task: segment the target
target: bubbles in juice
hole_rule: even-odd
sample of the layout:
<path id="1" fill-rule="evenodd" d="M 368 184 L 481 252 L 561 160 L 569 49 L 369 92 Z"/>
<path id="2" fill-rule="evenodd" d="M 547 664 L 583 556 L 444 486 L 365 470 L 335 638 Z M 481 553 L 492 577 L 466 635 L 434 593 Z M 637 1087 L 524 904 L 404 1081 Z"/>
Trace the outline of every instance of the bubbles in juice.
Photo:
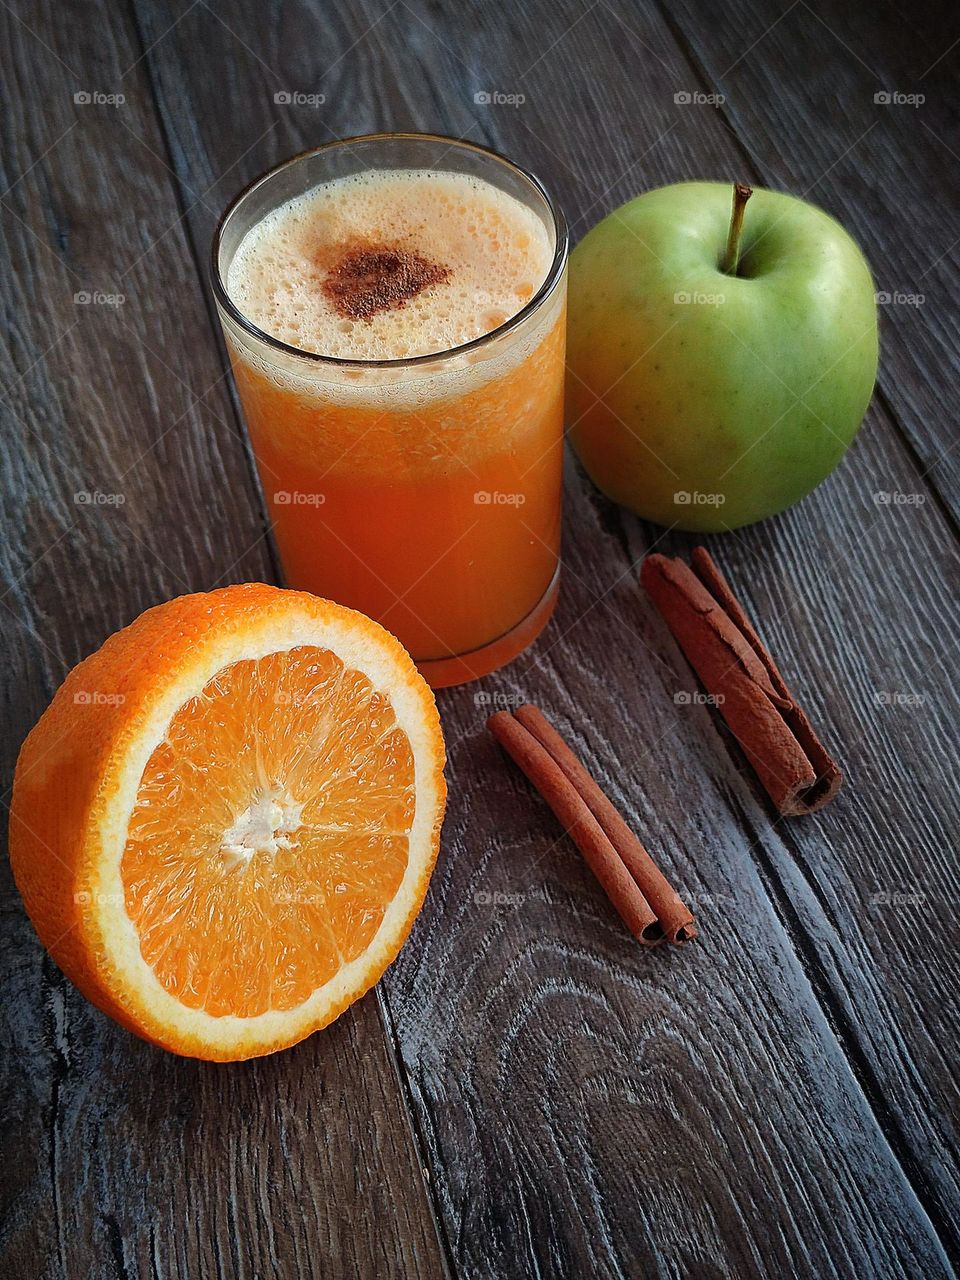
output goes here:
<path id="1" fill-rule="evenodd" d="M 275 209 L 250 230 L 241 242 L 227 273 L 227 290 L 238 308 L 263 331 L 303 351 L 355 360 L 395 359 L 447 351 L 498 328 L 527 304 L 545 280 L 554 255 L 551 239 L 541 219 L 521 202 L 482 179 L 457 173 L 431 170 L 383 170 L 365 172 L 325 183 Z"/>

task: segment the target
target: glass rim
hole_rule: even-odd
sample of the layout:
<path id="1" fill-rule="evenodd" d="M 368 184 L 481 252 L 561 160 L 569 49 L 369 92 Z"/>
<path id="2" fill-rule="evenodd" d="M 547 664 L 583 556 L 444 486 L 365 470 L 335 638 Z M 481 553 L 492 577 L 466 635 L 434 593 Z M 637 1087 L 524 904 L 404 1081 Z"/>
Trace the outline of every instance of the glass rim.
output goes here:
<path id="1" fill-rule="evenodd" d="M 433 133 L 387 131 L 338 139 L 298 153 L 263 172 L 248 184 L 231 200 L 218 221 L 211 244 L 210 269 L 211 282 L 216 302 L 243 331 L 279 353 L 312 362 L 316 365 L 358 369 L 405 368 L 443 360 L 474 351 L 516 329 L 544 303 L 561 279 L 568 255 L 569 233 L 562 211 L 536 175 L 495 150 L 459 138 Z M 394 140 L 435 142 L 488 157 L 521 175 L 543 200 L 553 221 L 556 239 L 554 257 L 541 285 L 519 311 L 495 328 L 466 343 L 439 351 L 413 356 L 381 360 L 338 357 L 304 350 L 291 345 L 261 329 L 244 314 L 228 294 L 220 269 L 219 260 L 224 231 L 230 218 L 250 195 L 281 172 L 313 156 L 338 148 L 348 148 L 359 143 Z"/>

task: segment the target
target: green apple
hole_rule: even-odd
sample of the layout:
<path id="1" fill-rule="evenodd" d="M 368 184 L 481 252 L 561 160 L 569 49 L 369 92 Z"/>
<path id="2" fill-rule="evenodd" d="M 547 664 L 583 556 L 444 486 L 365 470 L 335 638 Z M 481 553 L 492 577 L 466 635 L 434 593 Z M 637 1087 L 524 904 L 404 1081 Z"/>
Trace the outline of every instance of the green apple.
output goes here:
<path id="1" fill-rule="evenodd" d="M 588 233 L 572 254 L 570 267 L 567 408 L 572 443 L 593 480 L 612 498 L 654 522 L 708 532 L 741 526 L 783 510 L 812 490 L 840 461 L 864 416 L 874 385 L 879 351 L 874 283 L 860 249 L 839 224 L 819 208 L 785 194 L 722 183 L 680 183 L 643 194 L 611 213 Z"/>

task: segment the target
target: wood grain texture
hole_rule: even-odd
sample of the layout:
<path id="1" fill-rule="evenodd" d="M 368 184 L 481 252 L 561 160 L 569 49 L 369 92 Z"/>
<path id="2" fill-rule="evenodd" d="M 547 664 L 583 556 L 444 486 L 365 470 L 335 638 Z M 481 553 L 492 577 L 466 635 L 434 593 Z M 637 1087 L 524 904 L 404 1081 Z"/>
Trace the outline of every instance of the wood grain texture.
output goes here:
<path id="1" fill-rule="evenodd" d="M 0 352 L 3 505 L 0 544 L 0 618 L 4 630 L 2 795 L 6 805 L 17 748 L 68 667 L 145 607 L 179 592 L 273 575 L 261 516 L 168 164 L 134 28 L 122 8 L 0 7 L 0 29 L 11 72 L 4 77 L 2 242 L 7 328 Z M 437 1276 L 443 1265 L 392 1054 L 373 997 L 359 1004 L 327 1033 L 280 1057 L 223 1068 L 174 1058 L 129 1036 L 86 1003 L 45 956 L 21 907 L 4 858 L 0 899 L 3 921 L 2 1198 L 1 1274 L 6 1277 L 146 1277 Z M 122 105 L 73 102 L 77 91 L 126 96 Z"/>
<path id="2" fill-rule="evenodd" d="M 705 25 L 700 0 L 686 0 L 662 8 L 712 92 L 724 95 L 722 110 L 752 171 L 766 185 L 801 194 L 836 215 L 861 245 L 872 267 L 879 292 L 883 354 L 878 384 L 916 452 L 923 472 L 956 516 L 960 510 L 960 457 L 955 430 L 960 339 L 956 299 L 960 286 L 960 146 L 956 124 L 956 88 L 960 59 L 960 25 L 955 5 L 925 0 L 907 9 L 887 3 L 867 6 L 760 0 L 739 0 L 724 7 L 724 21 Z"/>
<path id="3" fill-rule="evenodd" d="M 949 1051 L 957 1032 L 957 978 L 945 954 L 957 932 L 956 831 L 948 638 L 955 623 L 956 546 L 920 467 L 880 402 L 842 470 L 797 510 L 711 544 L 824 736 L 840 753 L 851 780 L 832 810 L 802 825 L 774 822 L 735 748 L 707 708 L 673 701 L 697 686 L 637 588 L 637 559 L 652 546 L 681 552 L 691 540 L 650 529 L 606 504 L 573 466 L 568 476 L 564 592 L 559 615 L 536 648 L 497 678 L 440 696 L 451 759 L 451 806 L 439 870 L 414 936 L 383 984 L 385 1007 L 400 1044 L 455 1263 L 462 1275 L 948 1276 L 956 1246 L 956 1082 Z M 740 171 L 746 152 L 714 109 L 675 103 L 675 93 L 706 86 L 653 6 L 457 6 L 369 4 L 333 11 L 306 3 L 194 9 L 142 0 L 137 5 L 161 112 L 183 184 L 202 186 L 252 143 L 218 198 L 288 152 L 335 137 L 382 128 L 432 128 L 492 144 L 543 174 L 579 233 L 634 191 L 672 180 Z M 699 911 L 703 940 L 679 955 L 643 954 L 628 939 L 572 849 L 482 728 L 496 698 L 534 700 L 555 714 Z M 922 929 L 916 894 L 943 901 L 939 932 Z M 324 93 L 322 107 L 277 105 L 275 92 Z M 474 94 L 524 94 L 523 106 L 478 108 Z M 199 206 L 189 216 L 195 244 L 205 246 L 213 219 Z M 874 493 L 919 494 L 917 503 L 881 509 Z"/>

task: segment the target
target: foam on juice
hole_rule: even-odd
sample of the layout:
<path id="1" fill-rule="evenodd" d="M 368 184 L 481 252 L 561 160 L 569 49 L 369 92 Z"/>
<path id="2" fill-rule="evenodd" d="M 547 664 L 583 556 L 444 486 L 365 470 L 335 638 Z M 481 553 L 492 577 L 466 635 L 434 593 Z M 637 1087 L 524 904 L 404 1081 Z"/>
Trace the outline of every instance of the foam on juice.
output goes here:
<path id="1" fill-rule="evenodd" d="M 479 178 L 450 172 L 427 170 L 370 171 L 325 183 L 268 213 L 242 240 L 227 273 L 226 288 L 237 307 L 263 331 L 303 351 L 355 360 L 395 359 L 447 351 L 492 331 L 521 310 L 543 284 L 553 258 L 553 245 L 540 218 L 515 198 Z"/>

